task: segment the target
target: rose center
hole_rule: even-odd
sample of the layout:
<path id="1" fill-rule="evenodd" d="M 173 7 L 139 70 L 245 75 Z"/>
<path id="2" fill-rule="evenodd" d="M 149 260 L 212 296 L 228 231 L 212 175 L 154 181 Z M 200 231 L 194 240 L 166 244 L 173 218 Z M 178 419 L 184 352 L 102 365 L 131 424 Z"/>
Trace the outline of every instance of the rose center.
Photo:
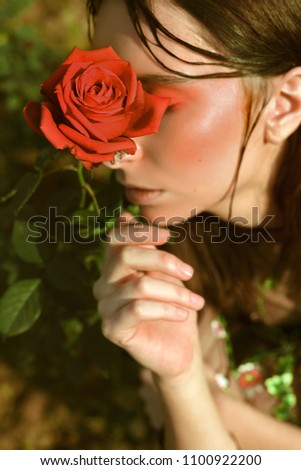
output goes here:
<path id="1" fill-rule="evenodd" d="M 99 94 L 102 88 L 102 85 L 100 84 L 96 84 L 92 86 L 89 91 L 89 94 L 94 96 Z"/>

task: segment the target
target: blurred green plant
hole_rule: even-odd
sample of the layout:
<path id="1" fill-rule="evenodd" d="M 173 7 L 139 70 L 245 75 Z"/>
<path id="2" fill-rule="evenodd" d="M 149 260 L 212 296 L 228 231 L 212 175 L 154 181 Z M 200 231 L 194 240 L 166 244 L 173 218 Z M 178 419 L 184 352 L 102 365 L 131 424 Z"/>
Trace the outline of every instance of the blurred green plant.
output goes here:
<path id="1" fill-rule="evenodd" d="M 121 202 L 120 188 L 111 179 L 109 172 L 104 169 L 90 173 L 84 169 L 66 152 L 56 152 L 44 139 L 37 136 L 27 127 L 23 119 L 22 110 L 28 100 L 39 100 L 39 84 L 47 78 L 75 45 L 86 48 L 85 0 L 43 0 L 0 0 L 0 116 L 2 124 L 0 141 L 0 361 L 6 363 L 27 381 L 49 391 L 54 400 L 63 400 L 74 414 L 82 408 L 81 426 L 86 427 L 92 416 L 100 416 L 105 423 L 105 435 L 99 443 L 97 435 L 90 445 L 114 449 L 114 439 L 121 442 L 127 432 L 125 424 L 141 419 L 138 397 L 129 398 L 133 385 L 137 383 L 137 368 L 121 350 L 102 338 L 99 331 L 99 320 L 92 292 L 92 284 L 98 276 L 102 263 L 104 234 L 112 225 L 112 219 L 107 218 Z M 57 442 L 65 448 L 88 448 L 91 439 L 77 431 L 79 438 L 78 444 Z M 130 429 L 128 441 L 139 441 L 140 437 Z M 55 208 L 57 216 L 51 223 L 50 208 Z M 0 433 L 9 434 L 9 430 L 0 424 Z M 107 213 L 98 213 L 98 209 L 107 206 Z M 126 405 L 121 399 L 121 393 L 127 394 Z M 100 389 L 107 401 L 99 400 Z M 97 224 L 92 223 L 98 215 Z M 28 236 L 34 238 L 30 244 Z M 134 448 L 136 443 L 128 444 Z"/>
<path id="2" fill-rule="evenodd" d="M 73 211 L 77 210 L 81 200 L 80 209 L 90 212 L 98 196 L 89 184 L 85 183 L 82 169 L 78 180 L 77 171 L 72 160 L 65 155 L 58 156 L 42 139 L 36 138 L 25 126 L 22 114 L 22 108 L 29 99 L 39 99 L 39 88 L 37 84 L 44 80 L 62 58 L 62 49 L 55 47 L 49 47 L 36 23 L 30 24 L 24 20 L 38 15 L 34 8 L 38 4 L 32 0 L 3 0 L 0 16 L 2 31 L 0 38 L 0 87 L 1 105 L 0 112 L 6 125 L 6 132 L 1 134 L 1 169 L 2 177 L 0 185 L 1 237 L 2 264 L 0 270 L 1 288 L 2 298 L 0 304 L 0 331 L 5 337 L 22 333 L 31 327 L 43 311 L 42 303 L 47 304 L 46 296 L 59 297 L 50 290 L 54 286 L 60 293 L 80 289 L 82 299 L 89 300 L 91 305 L 89 274 L 99 267 L 98 256 L 93 257 L 89 246 L 89 254 L 75 245 L 67 246 L 59 235 L 53 244 L 50 227 L 48 240 L 43 243 L 28 243 L 27 239 L 30 231 L 30 219 L 33 215 L 46 213 L 48 205 L 59 207 L 61 214 L 72 219 Z M 58 280 L 60 260 L 64 263 L 63 268 L 64 274 Z M 62 184 L 66 178 L 68 183 L 60 185 L 58 181 Z"/>
<path id="3" fill-rule="evenodd" d="M 84 10 L 84 1 L 76 0 L 74 8 L 70 8 L 71 2 L 65 2 L 64 6 L 57 0 L 51 2 L 38 0 L 1 0 L 0 19 L 0 113 L 5 130 L 1 135 L 1 151 L 10 152 L 10 156 L 24 162 L 25 157 L 16 154 L 29 151 L 28 147 L 41 145 L 38 139 L 34 139 L 24 124 L 21 111 L 25 103 L 30 100 L 35 100 L 39 98 L 39 88 L 37 84 L 41 83 L 60 62 L 69 50 L 79 42 L 84 46 L 88 41 L 84 39 L 83 32 L 86 26 L 74 30 L 74 25 L 66 30 L 62 42 L 61 37 L 61 30 L 66 26 L 58 19 L 68 17 L 70 10 L 78 14 L 78 24 L 83 16 L 79 6 Z M 57 30 L 53 26 L 53 17 L 55 11 L 57 16 Z"/>
<path id="4" fill-rule="evenodd" d="M 74 321 L 79 304 L 81 309 L 92 309 L 95 303 L 91 295 L 92 286 L 101 266 L 103 246 L 106 231 L 112 226 L 112 218 L 107 218 L 107 212 L 101 213 L 98 207 L 111 205 L 114 198 L 118 207 L 120 203 L 118 187 L 114 194 L 117 198 L 112 197 L 112 183 L 110 183 L 110 204 L 106 204 L 109 180 L 104 177 L 100 180 L 86 182 L 92 176 L 82 168 L 81 163 L 76 167 L 71 157 L 67 155 L 55 156 L 53 149 L 47 149 L 42 158 L 37 157 L 35 165 L 20 178 L 0 199 L 0 214 L 4 221 L 2 233 L 2 278 L 6 289 L 0 302 L 0 332 L 5 336 L 13 336 L 28 330 L 43 312 L 42 304 L 58 299 L 57 309 L 63 305 L 74 314 L 70 325 L 75 325 Z M 85 317 L 89 325 L 92 320 Z M 83 329 L 77 329 L 79 336 Z M 93 188 L 92 183 L 100 188 Z"/>

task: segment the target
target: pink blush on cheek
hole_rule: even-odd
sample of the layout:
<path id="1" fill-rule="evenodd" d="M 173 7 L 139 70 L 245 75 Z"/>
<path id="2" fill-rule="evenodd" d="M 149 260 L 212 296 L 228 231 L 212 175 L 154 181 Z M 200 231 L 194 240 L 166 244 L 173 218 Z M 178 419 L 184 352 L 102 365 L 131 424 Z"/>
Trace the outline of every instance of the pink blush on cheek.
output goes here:
<path id="1" fill-rule="evenodd" d="M 158 169 L 164 173 L 170 187 L 174 187 L 176 181 L 180 188 L 180 193 L 191 196 L 193 192 L 196 203 L 198 197 L 207 204 L 208 200 L 209 207 L 204 207 L 205 211 L 210 207 L 208 192 L 212 193 L 212 202 L 220 200 L 229 190 L 234 177 L 238 162 L 244 129 L 244 109 L 242 105 L 240 88 L 238 93 L 237 83 L 233 86 L 228 79 L 224 86 L 217 90 L 209 89 L 218 82 L 211 83 L 211 87 L 203 81 L 180 92 L 181 102 L 165 116 L 160 128 L 157 139 L 156 152 L 152 152 Z M 185 182 L 186 190 L 182 183 Z M 228 86 L 229 90 L 225 90 Z"/>

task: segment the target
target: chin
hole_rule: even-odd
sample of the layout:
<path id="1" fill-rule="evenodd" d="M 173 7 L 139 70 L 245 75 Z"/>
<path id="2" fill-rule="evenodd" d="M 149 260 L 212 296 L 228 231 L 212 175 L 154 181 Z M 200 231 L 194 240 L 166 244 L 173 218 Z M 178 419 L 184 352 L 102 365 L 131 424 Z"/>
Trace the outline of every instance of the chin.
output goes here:
<path id="1" fill-rule="evenodd" d="M 153 207 L 140 206 L 140 215 L 146 219 L 148 223 L 155 225 L 164 227 L 171 226 L 175 226 L 183 223 L 190 218 L 196 215 L 196 212 L 191 210 L 183 211 L 177 211 L 173 209 L 169 208 L 160 208 L 160 209 Z"/>

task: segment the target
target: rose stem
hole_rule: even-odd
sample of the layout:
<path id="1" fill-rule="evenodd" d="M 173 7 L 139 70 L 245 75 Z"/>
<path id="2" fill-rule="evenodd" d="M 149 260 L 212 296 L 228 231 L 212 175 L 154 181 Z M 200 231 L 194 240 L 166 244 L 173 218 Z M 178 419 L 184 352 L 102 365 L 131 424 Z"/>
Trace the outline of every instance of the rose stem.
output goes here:
<path id="1" fill-rule="evenodd" d="M 84 168 L 81 162 L 78 162 L 78 176 L 79 180 L 82 190 L 80 205 L 80 208 L 83 209 L 86 201 L 86 194 L 88 193 L 90 196 L 92 200 L 95 209 L 98 214 L 100 211 L 99 205 L 94 192 L 90 185 L 86 182 L 84 176 L 83 172 Z"/>

